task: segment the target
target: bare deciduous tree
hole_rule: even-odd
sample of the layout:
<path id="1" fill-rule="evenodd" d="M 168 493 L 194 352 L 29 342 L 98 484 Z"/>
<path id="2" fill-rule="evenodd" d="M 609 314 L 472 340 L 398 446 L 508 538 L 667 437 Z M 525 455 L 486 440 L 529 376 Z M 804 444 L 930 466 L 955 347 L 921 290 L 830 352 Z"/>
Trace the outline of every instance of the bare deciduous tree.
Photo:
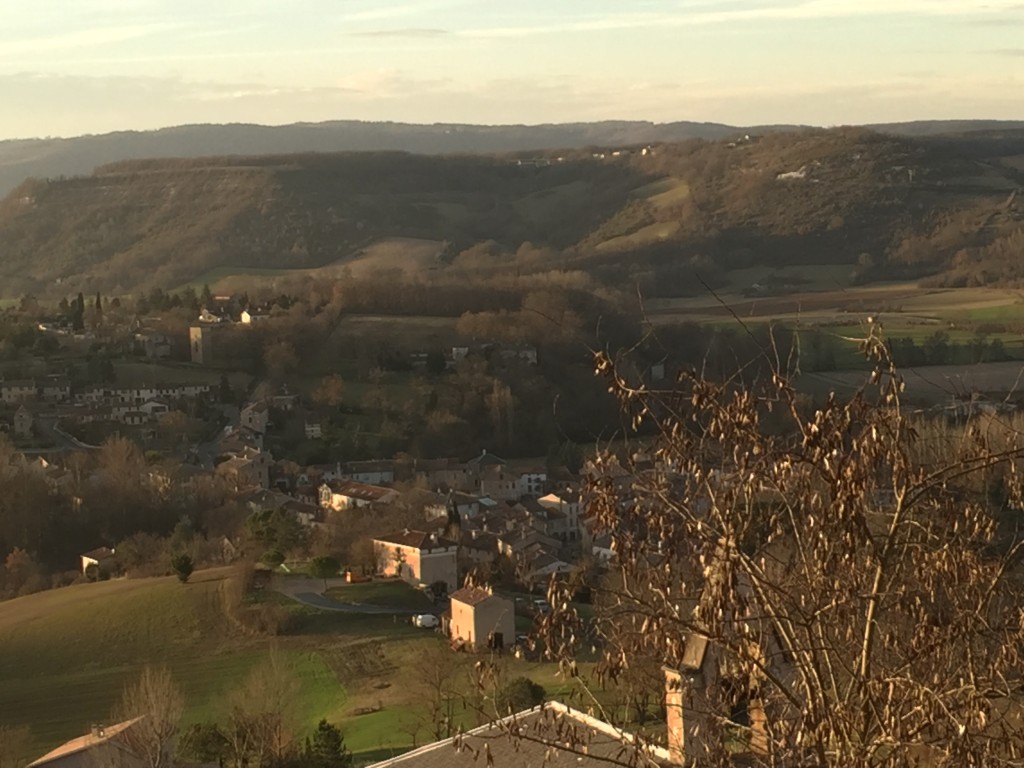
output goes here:
<path id="1" fill-rule="evenodd" d="M 184 696 L 167 668 L 146 667 L 135 682 L 126 686 L 121 699 L 114 712 L 115 719 L 119 721 L 141 718 L 138 722 L 119 736 L 145 763 L 149 768 L 165 768 L 173 765 L 174 753 L 174 744 L 184 707 Z"/>
<path id="2" fill-rule="evenodd" d="M 419 693 L 418 697 L 422 704 L 420 710 L 420 719 L 435 740 L 452 736 L 456 729 L 455 716 L 457 704 L 461 698 L 456 685 L 457 659 L 450 649 L 439 644 L 425 649 L 421 657 L 419 667 L 420 673 L 415 683 Z"/>
<path id="3" fill-rule="evenodd" d="M 942 436 L 942 446 L 922 446 L 922 428 L 901 405 L 903 384 L 874 328 L 863 345 L 876 366 L 864 388 L 845 401 L 831 395 L 818 411 L 807 413 L 781 364 L 756 383 L 685 376 L 675 392 L 655 392 L 624 380 L 613 360 L 599 355 L 598 368 L 636 424 L 651 419 L 660 436 L 646 469 L 637 468 L 628 487 L 612 473 L 595 475 L 589 487 L 595 530 L 610 532 L 616 557 L 597 594 L 603 649 L 598 671 L 614 679 L 633 674 L 633 665 L 653 659 L 683 673 L 673 681 L 680 686 L 679 756 L 700 765 L 733 765 L 739 750 L 754 765 L 895 766 L 1020 765 L 1024 751 L 1021 698 L 1024 607 L 1019 537 L 1000 522 L 985 480 L 997 472 L 1011 506 L 1019 505 L 1018 471 L 1024 436 L 999 420 L 971 420 Z M 549 652 L 571 666 L 583 639 L 580 622 L 562 588 L 553 582 L 548 599 L 556 609 L 543 620 L 542 637 Z"/>
<path id="4" fill-rule="evenodd" d="M 339 374 L 331 374 L 322 378 L 318 384 L 312 395 L 314 402 L 325 407 L 338 407 L 344 400 L 345 382 Z"/>
<path id="5" fill-rule="evenodd" d="M 260 767 L 279 764 L 293 753 L 295 745 L 290 727 L 297 690 L 297 682 L 278 653 L 273 652 L 267 662 L 256 666 L 242 687 L 228 698 L 231 709 L 225 734 L 235 765 Z"/>

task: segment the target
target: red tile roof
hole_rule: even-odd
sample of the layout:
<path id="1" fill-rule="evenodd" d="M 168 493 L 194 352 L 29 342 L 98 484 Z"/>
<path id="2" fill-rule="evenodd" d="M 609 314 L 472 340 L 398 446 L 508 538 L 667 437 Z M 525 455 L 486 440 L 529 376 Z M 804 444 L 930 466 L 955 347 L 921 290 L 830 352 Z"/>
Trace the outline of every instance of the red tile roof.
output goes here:
<path id="1" fill-rule="evenodd" d="M 493 597 L 493 592 L 487 588 L 473 586 L 475 587 L 464 587 L 450 594 L 451 601 L 456 601 L 471 606 L 475 606 Z"/>
<path id="2" fill-rule="evenodd" d="M 437 548 L 456 547 L 457 543 L 449 539 L 422 531 L 407 530 L 377 537 L 373 540 L 384 543 L 426 550 Z M 431 537 L 436 536 L 436 540 Z"/>

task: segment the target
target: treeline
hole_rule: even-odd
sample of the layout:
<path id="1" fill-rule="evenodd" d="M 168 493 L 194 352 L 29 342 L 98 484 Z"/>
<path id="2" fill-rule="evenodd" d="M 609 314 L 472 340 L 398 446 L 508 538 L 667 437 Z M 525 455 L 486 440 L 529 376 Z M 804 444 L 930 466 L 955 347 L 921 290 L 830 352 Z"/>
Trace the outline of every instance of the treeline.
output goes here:
<path id="1" fill-rule="evenodd" d="M 213 476 L 186 483 L 175 480 L 178 468 L 173 461 L 150 463 L 136 444 L 125 438 L 110 438 L 96 453 L 77 453 L 68 458 L 64 467 L 46 466 L 39 460 L 30 461 L 16 452 L 6 438 L 0 435 L 0 482 L 5 491 L 0 497 L 0 592 L 9 597 L 65 584 L 80 578 L 79 555 L 103 545 L 123 544 L 124 570 L 141 572 L 156 562 L 161 572 L 167 572 L 167 554 L 185 544 L 196 547 L 196 558 L 209 559 L 200 541 L 238 532 L 238 511 L 226 506 L 229 489 Z"/>
<path id="2" fill-rule="evenodd" d="M 896 364 L 901 367 L 910 367 L 928 365 L 974 364 L 1006 361 L 1012 359 L 1000 337 L 992 338 L 980 333 L 967 342 L 954 342 L 946 331 L 937 331 L 924 339 L 919 343 L 908 337 L 899 337 L 889 340 L 888 345 Z"/>

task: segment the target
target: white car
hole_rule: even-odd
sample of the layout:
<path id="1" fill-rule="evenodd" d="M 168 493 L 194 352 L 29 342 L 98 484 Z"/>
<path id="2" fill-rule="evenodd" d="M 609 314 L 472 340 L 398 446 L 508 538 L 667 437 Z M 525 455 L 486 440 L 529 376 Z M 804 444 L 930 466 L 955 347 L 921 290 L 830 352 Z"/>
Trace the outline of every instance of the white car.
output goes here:
<path id="1" fill-rule="evenodd" d="M 436 628 L 439 624 L 438 617 L 432 614 L 420 614 L 412 617 L 412 622 L 415 626 L 423 628 Z"/>

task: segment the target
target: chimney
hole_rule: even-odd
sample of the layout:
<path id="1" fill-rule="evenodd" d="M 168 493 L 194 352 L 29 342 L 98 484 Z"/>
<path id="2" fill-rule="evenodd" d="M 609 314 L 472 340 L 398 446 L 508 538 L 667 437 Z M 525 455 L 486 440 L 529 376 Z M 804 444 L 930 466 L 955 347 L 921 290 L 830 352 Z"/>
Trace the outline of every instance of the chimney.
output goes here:
<path id="1" fill-rule="evenodd" d="M 706 684 L 704 670 L 708 654 L 708 639 L 691 633 L 686 639 L 682 662 L 678 668 L 666 666 L 662 668 L 665 676 L 665 702 L 668 739 L 669 762 L 674 765 L 700 765 L 708 758 L 702 744 L 702 736 L 711 725 L 706 716 L 708 708 L 705 698 Z"/>
<path id="2" fill-rule="evenodd" d="M 683 765 L 686 745 L 683 710 L 684 684 L 681 673 L 677 670 L 666 666 L 663 670 L 665 677 L 665 701 L 668 749 L 670 762 L 674 765 Z"/>

